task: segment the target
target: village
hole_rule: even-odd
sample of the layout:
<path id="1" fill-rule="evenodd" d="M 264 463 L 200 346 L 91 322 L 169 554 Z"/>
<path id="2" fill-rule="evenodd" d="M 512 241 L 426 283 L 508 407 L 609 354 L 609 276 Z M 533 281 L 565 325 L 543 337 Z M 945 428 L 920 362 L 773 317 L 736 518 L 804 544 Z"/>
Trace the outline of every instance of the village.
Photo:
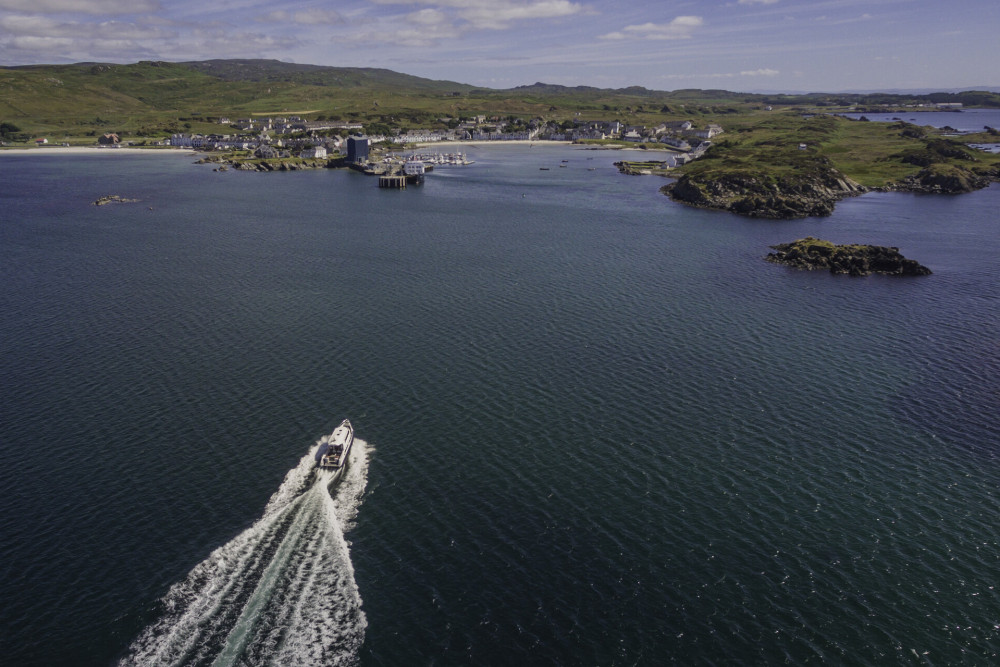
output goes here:
<path id="1" fill-rule="evenodd" d="M 327 159 L 348 154 L 348 138 L 363 140 L 372 151 L 453 142 L 553 141 L 564 142 L 607 142 L 673 151 L 677 165 L 700 156 L 711 144 L 711 138 L 723 132 L 721 125 L 711 123 L 697 129 L 691 121 L 666 121 L 651 127 L 624 124 L 618 121 L 588 120 L 577 119 L 559 122 L 537 118 L 527 121 L 511 117 L 505 118 L 479 115 L 461 119 L 445 118 L 440 120 L 448 129 L 392 129 L 387 132 L 365 134 L 366 127 L 364 123 L 305 119 L 297 116 L 231 120 L 225 116 L 217 121 L 235 131 L 206 134 L 177 133 L 157 144 L 206 151 L 244 151 L 260 159 L 277 159 L 295 157 L 307 159 Z M 128 145 L 113 133 L 108 133 L 98 138 L 99 145 Z M 357 155 L 353 151 L 349 161 L 358 162 Z M 364 151 L 363 161 L 368 159 L 369 151 Z"/>

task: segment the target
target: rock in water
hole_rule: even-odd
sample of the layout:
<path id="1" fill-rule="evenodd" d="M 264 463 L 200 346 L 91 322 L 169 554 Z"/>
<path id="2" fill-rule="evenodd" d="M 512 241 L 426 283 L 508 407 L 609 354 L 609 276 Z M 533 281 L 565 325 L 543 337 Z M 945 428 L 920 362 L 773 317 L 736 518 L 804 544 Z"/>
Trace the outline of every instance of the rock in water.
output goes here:
<path id="1" fill-rule="evenodd" d="M 119 195 L 105 195 L 94 201 L 92 205 L 101 206 L 113 203 L 134 203 L 140 201 L 139 199 L 135 199 L 125 198 Z"/>
<path id="2" fill-rule="evenodd" d="M 765 259 L 771 262 L 808 270 L 827 269 L 832 273 L 862 276 L 878 273 L 888 275 L 918 276 L 932 274 L 930 269 L 902 256 L 895 247 L 854 244 L 836 245 L 831 242 L 809 237 L 788 243 L 771 246 L 776 252 L 769 253 Z"/>

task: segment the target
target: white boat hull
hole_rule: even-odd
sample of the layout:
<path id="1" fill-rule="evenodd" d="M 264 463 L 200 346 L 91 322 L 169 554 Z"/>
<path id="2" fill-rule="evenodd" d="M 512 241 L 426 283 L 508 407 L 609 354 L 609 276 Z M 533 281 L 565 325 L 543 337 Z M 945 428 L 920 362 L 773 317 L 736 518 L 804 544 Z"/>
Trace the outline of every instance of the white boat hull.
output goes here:
<path id="1" fill-rule="evenodd" d="M 346 469 L 352 444 L 354 439 L 353 428 L 349 420 L 345 419 L 331 434 L 323 439 L 316 454 L 317 467 L 323 470 L 335 470 L 334 481 L 340 478 Z"/>

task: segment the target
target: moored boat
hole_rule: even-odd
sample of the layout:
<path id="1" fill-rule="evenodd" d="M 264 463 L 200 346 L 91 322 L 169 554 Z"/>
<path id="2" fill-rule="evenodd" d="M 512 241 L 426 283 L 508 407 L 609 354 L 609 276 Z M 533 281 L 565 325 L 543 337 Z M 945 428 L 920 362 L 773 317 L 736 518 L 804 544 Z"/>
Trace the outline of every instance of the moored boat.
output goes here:
<path id="1" fill-rule="evenodd" d="M 342 475 L 346 468 L 350 450 L 354 437 L 353 428 L 349 420 L 345 419 L 329 436 L 324 436 L 315 455 L 317 466 L 321 469 L 335 471 L 335 479 Z"/>

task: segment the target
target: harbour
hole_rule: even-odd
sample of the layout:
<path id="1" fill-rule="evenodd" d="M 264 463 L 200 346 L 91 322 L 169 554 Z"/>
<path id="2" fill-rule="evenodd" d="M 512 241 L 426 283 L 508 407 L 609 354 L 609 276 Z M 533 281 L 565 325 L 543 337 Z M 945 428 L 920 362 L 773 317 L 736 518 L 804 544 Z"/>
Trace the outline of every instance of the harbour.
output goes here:
<path id="1" fill-rule="evenodd" d="M 997 185 L 957 197 L 874 192 L 842 201 L 830 217 L 772 222 L 676 205 L 657 191 L 661 180 L 617 173 L 619 153 L 493 145 L 467 151 L 476 168 L 443 169 L 395 197 L 351 170 L 318 169 L 285 176 L 232 171 L 219 177 L 181 155 L 81 155 L 62 160 L 10 155 L 0 162 L 5 187 L 0 266 L 5 286 L 0 334 L 6 417 L 0 425 L 0 481 L 4 526 L 0 651 L 12 665 L 155 664 L 168 658 L 292 664 L 491 664 L 499 656 L 551 664 L 646 664 L 668 655 L 683 663 L 909 663 L 926 654 L 940 664 L 993 663 L 1000 646 L 995 616 L 1000 545 L 990 536 L 1000 508 L 997 399 Z M 797 271 L 763 261 L 770 245 L 823 232 L 834 241 L 892 245 L 934 270 L 920 279 L 860 278 Z M 347 415 L 359 436 L 341 482 L 325 488 L 315 465 L 315 437 L 333 431 Z M 53 465 L 48 443 L 62 441 L 73 433 L 74 466 Z M 113 182 L 140 206 L 92 206 Z M 195 592 L 210 581 L 221 605 Z"/>

